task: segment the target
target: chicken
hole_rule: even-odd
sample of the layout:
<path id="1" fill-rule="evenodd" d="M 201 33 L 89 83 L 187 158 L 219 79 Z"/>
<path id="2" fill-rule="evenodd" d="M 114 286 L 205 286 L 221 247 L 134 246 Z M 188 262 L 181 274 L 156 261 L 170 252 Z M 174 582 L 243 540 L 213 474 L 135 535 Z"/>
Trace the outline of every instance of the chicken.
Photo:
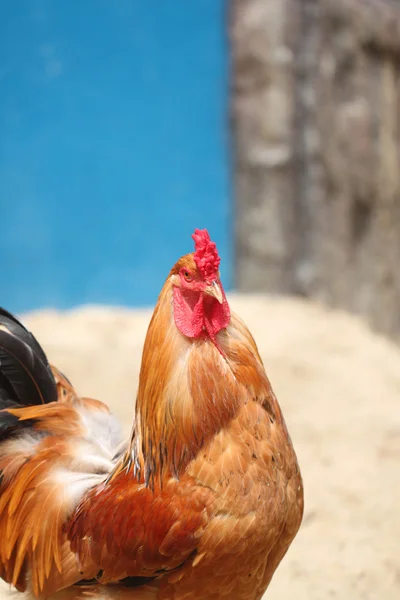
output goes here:
<path id="1" fill-rule="evenodd" d="M 220 280 L 218 251 L 205 229 L 194 231 L 195 252 L 181 257 L 172 269 L 162 289 L 149 326 L 144 345 L 132 435 L 125 445 L 114 420 L 103 403 L 78 397 L 69 381 L 48 362 L 38 343 L 14 317 L 4 312 L 0 315 L 0 473 L 0 576 L 6 581 L 34 597 L 67 600 L 90 597 L 124 600 L 238 599 L 259 600 L 300 527 L 303 511 L 303 487 L 296 456 L 280 409 L 264 369 L 255 341 L 244 323 L 231 311 Z"/>

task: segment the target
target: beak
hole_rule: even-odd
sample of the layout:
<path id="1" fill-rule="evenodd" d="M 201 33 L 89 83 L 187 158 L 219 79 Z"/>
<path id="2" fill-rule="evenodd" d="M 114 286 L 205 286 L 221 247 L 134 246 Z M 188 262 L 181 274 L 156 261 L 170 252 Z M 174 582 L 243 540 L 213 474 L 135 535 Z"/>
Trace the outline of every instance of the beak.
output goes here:
<path id="1" fill-rule="evenodd" d="M 213 297 L 221 304 L 222 304 L 224 299 L 222 290 L 221 285 L 216 281 L 214 281 L 203 290 L 205 294 L 207 294 Z"/>

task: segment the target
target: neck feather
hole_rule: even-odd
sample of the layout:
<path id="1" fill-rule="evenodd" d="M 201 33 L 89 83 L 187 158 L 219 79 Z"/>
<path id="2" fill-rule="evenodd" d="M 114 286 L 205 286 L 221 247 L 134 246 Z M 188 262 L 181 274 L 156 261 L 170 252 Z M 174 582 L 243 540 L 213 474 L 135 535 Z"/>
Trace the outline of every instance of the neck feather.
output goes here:
<path id="1" fill-rule="evenodd" d="M 133 462 L 142 479 L 151 485 L 155 478 L 159 480 L 165 475 L 179 476 L 204 443 L 233 417 L 238 407 L 244 400 L 243 386 L 238 384 L 227 362 L 214 342 L 207 335 L 194 339 L 182 335 L 175 323 L 173 307 L 173 286 L 168 279 L 161 293 L 148 330 L 144 347 L 136 407 L 135 423 L 131 446 Z M 218 337 L 227 336 L 226 332 L 221 332 Z"/>

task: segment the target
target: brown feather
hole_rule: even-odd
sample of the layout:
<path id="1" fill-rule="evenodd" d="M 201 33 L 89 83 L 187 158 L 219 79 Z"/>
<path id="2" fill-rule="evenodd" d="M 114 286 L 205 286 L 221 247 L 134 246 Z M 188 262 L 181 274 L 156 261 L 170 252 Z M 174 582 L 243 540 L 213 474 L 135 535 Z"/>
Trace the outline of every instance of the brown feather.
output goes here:
<path id="1" fill-rule="evenodd" d="M 3 473 L 0 489 L 0 573 L 5 580 L 21 590 L 26 588 L 27 565 L 29 565 L 32 590 L 35 595 L 55 591 L 82 578 L 77 562 L 63 531 L 63 526 L 71 509 L 68 493 L 60 474 L 64 470 L 73 472 L 76 452 L 76 442 L 84 432 L 80 414 L 68 403 L 54 403 L 11 410 L 21 420 L 35 420 L 31 430 L 40 434 L 25 444 L 17 438 L 6 442 L 0 447 L 0 469 Z M 97 571 L 88 571 L 88 576 L 92 577 Z M 41 433 L 52 434 L 42 438 Z M 83 480 L 88 476 L 83 474 Z"/>
<path id="2" fill-rule="evenodd" d="M 109 484 L 104 485 L 89 493 L 78 508 L 68 528 L 68 535 L 72 542 L 71 547 L 79 556 L 84 569 L 94 562 L 102 570 L 101 583 L 117 581 L 127 576 L 145 576 L 154 575 L 160 569 L 174 569 L 184 561 L 196 547 L 198 537 L 207 523 L 207 507 L 211 501 L 209 491 L 195 485 L 190 479 L 184 484 L 171 479 L 162 490 L 157 488 L 153 491 L 141 484 L 135 483 L 132 474 L 125 473 L 116 478 Z M 91 539 L 91 551 L 89 557 L 84 539 Z"/>

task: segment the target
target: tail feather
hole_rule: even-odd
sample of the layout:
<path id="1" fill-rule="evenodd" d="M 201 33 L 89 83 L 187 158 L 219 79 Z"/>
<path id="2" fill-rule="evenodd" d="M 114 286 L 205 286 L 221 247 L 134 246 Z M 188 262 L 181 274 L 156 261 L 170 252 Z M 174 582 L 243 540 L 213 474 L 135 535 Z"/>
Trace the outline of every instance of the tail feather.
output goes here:
<path id="1" fill-rule="evenodd" d="M 21 405 L 31 405 L 48 403 L 57 400 L 57 387 L 49 364 L 44 352 L 32 334 L 12 315 L 3 309 L 0 309 L 0 400 L 7 398 Z"/>
<path id="2" fill-rule="evenodd" d="M 41 359 L 46 365 L 47 362 L 47 358 L 43 350 L 40 345 L 34 337 L 20 321 L 13 315 L 5 309 L 0 307 L 0 325 L 6 325 L 9 330 L 15 335 L 32 347 L 32 349 Z"/>
<path id="3" fill-rule="evenodd" d="M 89 490 L 103 483 L 116 464 L 112 456 L 121 440 L 115 421 L 104 404 L 96 400 L 78 397 L 72 385 L 58 369 L 50 366 L 44 353 L 33 336 L 16 318 L 0 308 L 0 577 L 22 592 L 29 586 L 29 597 L 46 597 L 81 580 L 92 580 L 99 571 L 98 566 L 91 563 L 82 570 L 66 536 L 64 525 Z"/>
<path id="4" fill-rule="evenodd" d="M 5 409 L 26 406 L 49 403 L 57 400 L 57 389 L 55 380 L 46 356 L 44 352 L 34 337 L 15 317 L 5 310 L 0 308 L 0 441 L 17 427 L 18 419 L 7 412 L 1 412 Z"/>
<path id="5" fill-rule="evenodd" d="M 6 411 L 0 413 L 0 441 L 2 441 L 11 434 L 18 429 L 23 428 L 29 427 L 32 425 L 32 421 L 30 422 L 25 422 L 22 424 L 19 423 L 19 418 L 6 410 Z M 16 408 L 18 407 L 17 403 L 7 400 L 3 403 L 2 401 L 2 409 L 9 409 Z"/>

